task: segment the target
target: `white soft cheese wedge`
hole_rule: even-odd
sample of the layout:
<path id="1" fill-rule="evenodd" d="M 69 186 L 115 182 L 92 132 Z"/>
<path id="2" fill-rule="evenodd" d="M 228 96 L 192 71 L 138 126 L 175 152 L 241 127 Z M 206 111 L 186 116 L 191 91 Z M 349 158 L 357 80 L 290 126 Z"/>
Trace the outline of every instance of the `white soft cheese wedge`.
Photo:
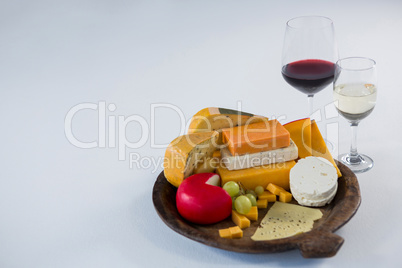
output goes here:
<path id="1" fill-rule="evenodd" d="M 294 142 L 290 139 L 290 146 L 283 148 L 276 149 L 272 150 L 249 154 L 241 155 L 237 155 L 233 156 L 227 147 L 221 149 L 221 156 L 222 161 L 225 165 L 228 170 L 236 170 L 265 165 L 284 162 L 293 160 L 298 158 L 298 149 Z"/>
<path id="2" fill-rule="evenodd" d="M 331 202 L 336 194 L 338 184 L 337 180 L 338 178 L 336 169 L 329 161 L 321 157 L 315 157 L 311 156 L 299 160 L 297 164 L 290 170 L 290 188 L 293 196 L 300 205 L 317 207 L 318 206 L 323 206 Z"/>

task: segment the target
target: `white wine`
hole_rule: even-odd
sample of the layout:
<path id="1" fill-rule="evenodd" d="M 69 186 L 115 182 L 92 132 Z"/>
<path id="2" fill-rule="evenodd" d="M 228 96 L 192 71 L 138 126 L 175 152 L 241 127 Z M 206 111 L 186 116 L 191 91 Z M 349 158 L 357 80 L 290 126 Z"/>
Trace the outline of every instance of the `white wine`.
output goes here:
<path id="1" fill-rule="evenodd" d="M 372 111 L 376 103 L 377 95 L 377 87 L 372 84 L 340 84 L 335 87 L 333 93 L 336 108 L 341 115 L 350 121 L 359 121 L 368 116 Z"/>

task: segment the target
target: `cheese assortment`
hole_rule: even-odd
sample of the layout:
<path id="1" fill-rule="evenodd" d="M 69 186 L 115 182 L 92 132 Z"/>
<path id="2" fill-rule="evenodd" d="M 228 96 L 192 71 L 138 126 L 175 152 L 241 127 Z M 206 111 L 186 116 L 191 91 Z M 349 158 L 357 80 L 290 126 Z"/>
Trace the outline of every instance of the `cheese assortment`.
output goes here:
<path id="1" fill-rule="evenodd" d="M 180 136 L 171 142 L 165 153 L 165 177 L 173 185 L 177 187 L 188 177 L 194 174 L 213 177 L 210 171 L 219 175 L 219 181 L 215 179 L 213 184 L 221 187 L 227 195 L 222 199 L 232 198 L 232 208 L 231 219 L 237 226 L 219 230 L 219 236 L 223 238 L 243 238 L 243 229 L 248 228 L 252 221 L 258 221 L 259 209 L 266 209 L 273 203 L 251 239 L 258 241 L 283 238 L 311 230 L 314 222 L 323 216 L 320 210 L 306 207 L 320 207 L 330 203 L 335 196 L 338 188 L 337 179 L 342 175 L 325 144 L 315 121 L 307 118 L 281 125 L 277 120 L 269 120 L 265 117 L 223 108 L 208 107 L 193 115 L 187 135 Z"/>
<path id="2" fill-rule="evenodd" d="M 217 140 L 218 144 L 222 144 L 221 130 L 225 128 L 229 128 L 255 123 L 266 121 L 268 120 L 268 118 L 236 110 L 214 107 L 209 107 L 201 110 L 196 113 L 191 119 L 188 130 L 188 133 L 193 133 L 213 131 L 219 131 L 219 136 Z"/>

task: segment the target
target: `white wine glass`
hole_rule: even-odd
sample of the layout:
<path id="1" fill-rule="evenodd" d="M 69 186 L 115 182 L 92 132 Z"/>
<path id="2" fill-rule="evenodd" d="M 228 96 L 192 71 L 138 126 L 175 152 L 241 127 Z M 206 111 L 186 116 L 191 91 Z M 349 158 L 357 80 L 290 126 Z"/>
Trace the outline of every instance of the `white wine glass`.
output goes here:
<path id="1" fill-rule="evenodd" d="M 340 59 L 336 64 L 333 95 L 335 105 L 338 111 L 350 124 L 352 132 L 352 139 L 349 153 L 339 155 L 339 160 L 344 164 L 350 168 L 353 172 L 358 173 L 366 172 L 372 168 L 374 163 L 372 159 L 368 156 L 363 154 L 359 154 L 357 150 L 357 128 L 361 120 L 367 117 L 373 110 L 375 106 L 377 97 L 377 79 L 376 62 L 370 58 L 358 57 L 351 57 Z"/>
<path id="2" fill-rule="evenodd" d="M 311 116 L 313 112 L 313 99 L 314 95 L 325 88 L 332 83 L 334 79 L 335 63 L 338 59 L 338 53 L 335 39 L 334 26 L 332 20 L 326 17 L 318 16 L 303 16 L 291 19 L 287 22 L 283 47 L 282 52 L 282 75 L 286 82 L 293 87 L 308 96 L 309 112 L 308 116 Z"/>

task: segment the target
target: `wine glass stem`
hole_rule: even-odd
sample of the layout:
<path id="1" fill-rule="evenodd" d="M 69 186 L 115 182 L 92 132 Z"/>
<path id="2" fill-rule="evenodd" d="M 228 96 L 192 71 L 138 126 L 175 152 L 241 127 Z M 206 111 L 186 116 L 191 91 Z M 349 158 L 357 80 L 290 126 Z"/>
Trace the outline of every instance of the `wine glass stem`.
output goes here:
<path id="1" fill-rule="evenodd" d="M 308 95 L 308 99 L 309 113 L 309 117 L 312 115 L 313 111 L 313 99 L 314 95 Z"/>
<path id="2" fill-rule="evenodd" d="M 352 122 L 351 125 L 352 138 L 351 142 L 350 153 L 349 152 L 350 162 L 352 163 L 356 163 L 360 162 L 360 160 L 358 156 L 357 147 L 357 134 L 358 122 Z"/>

